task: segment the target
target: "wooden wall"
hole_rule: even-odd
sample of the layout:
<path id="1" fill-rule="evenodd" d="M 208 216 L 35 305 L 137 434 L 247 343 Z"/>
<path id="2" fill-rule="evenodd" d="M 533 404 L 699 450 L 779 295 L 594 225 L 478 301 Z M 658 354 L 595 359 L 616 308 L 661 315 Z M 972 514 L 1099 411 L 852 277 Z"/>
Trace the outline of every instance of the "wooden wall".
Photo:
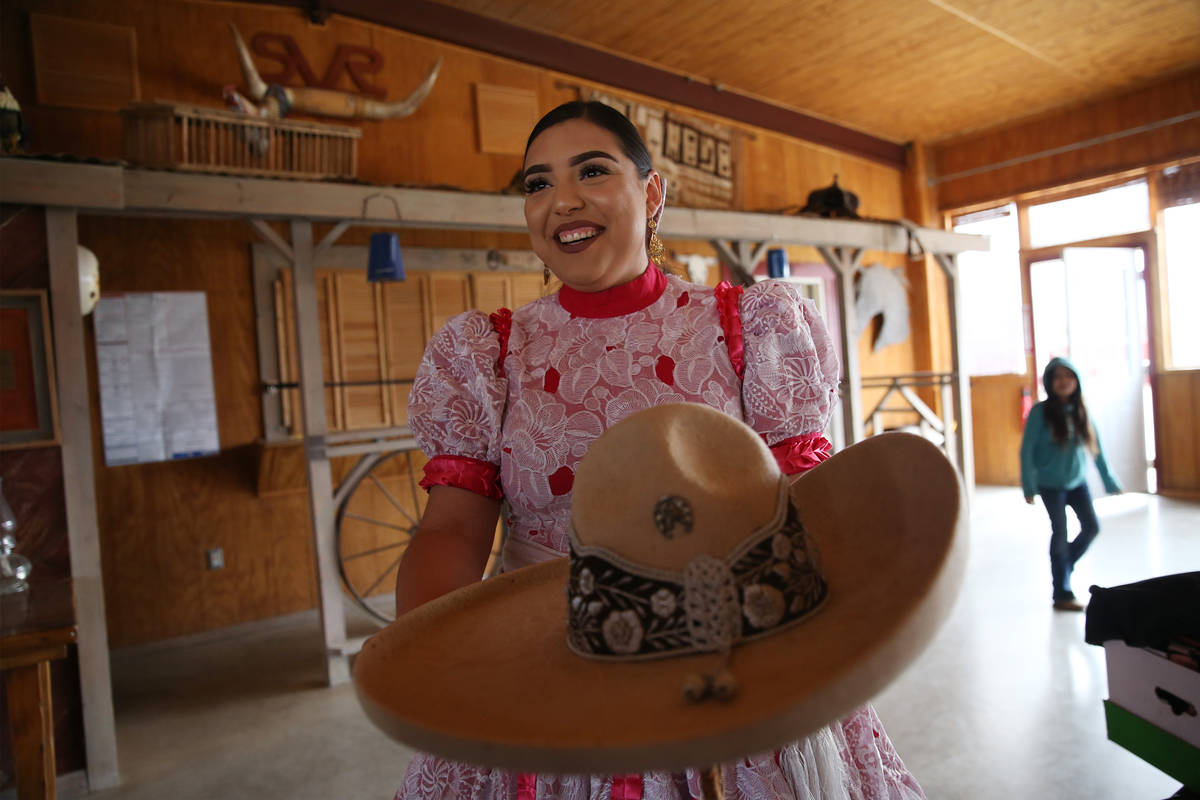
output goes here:
<path id="1" fill-rule="evenodd" d="M 970 380 L 971 392 L 976 484 L 1020 485 L 1019 449 L 1023 428 L 1021 409 L 1023 392 L 1029 384 L 1025 375 L 976 376 Z"/>
<path id="2" fill-rule="evenodd" d="M 307 502 L 293 461 L 259 446 L 262 433 L 249 249 L 255 235 L 247 225 L 233 222 L 87 217 L 80 221 L 80 240 L 98 254 L 104 291 L 204 291 L 207 295 L 221 446 L 220 455 L 190 461 L 109 468 L 97 463 L 97 492 L 110 641 L 116 647 L 176 636 L 315 607 L 316 593 Z M 445 60 L 436 87 L 417 113 L 407 119 L 362 123 L 359 176 L 365 181 L 496 191 L 507 185 L 521 164 L 521 156 L 479 153 L 475 140 L 473 94 L 477 81 L 536 92 L 541 111 L 577 96 L 582 80 L 334 15 L 324 26 L 312 26 L 300 12 L 266 5 L 186 0 L 13 0 L 0 6 L 0 68 L 22 105 L 29 131 L 28 150 L 115 159 L 122 155 L 120 115 L 107 111 L 39 105 L 32 67 L 29 14 L 38 13 L 130 27 L 136 34 L 140 100 L 164 99 L 220 107 L 222 85 L 242 83 L 228 23 L 234 21 L 246 39 L 261 31 L 290 34 L 318 75 L 323 73 L 338 44 L 364 45 L 381 51 L 385 68 L 373 77 L 394 99 L 408 95 L 440 56 Z M 740 173 L 734 200 L 740 210 L 771 210 L 804 204 L 810 190 L 828 185 L 836 173 L 842 186 L 859 193 L 861 214 L 882 219 L 904 215 L 900 175 L 896 170 L 767 131 L 735 125 Z M 402 231 L 404 246 L 499 248 L 527 248 L 526 236 L 447 231 Z M 864 375 L 910 372 L 915 360 L 908 342 L 871 354 L 868 335 L 861 348 Z M 222 546 L 227 566 L 218 572 L 205 569 L 204 550 Z M 94 361 L 91 366 L 96 458 L 102 458 Z M 679 251 L 715 255 L 706 242 L 666 242 Z M 867 263 L 905 264 L 901 256 L 867 253 Z M 819 261 L 811 248 L 791 248 L 793 262 Z M 338 243 L 365 244 L 369 230 L 351 230 Z"/>
<path id="3" fill-rule="evenodd" d="M 1160 433 L 1157 446 L 1159 492 L 1200 500 L 1200 370 L 1175 370 L 1158 373 L 1157 378 L 1156 411 Z"/>
<path id="4" fill-rule="evenodd" d="M 1200 117 L 1129 135 L 1114 136 L 1144 126 L 1154 126 L 1200 109 L 1200 70 L 1194 70 L 1149 87 L 934 145 L 931 172 L 937 182 L 937 206 L 949 210 L 1118 173 L 1200 153 Z M 1105 137 L 1106 141 L 956 178 L 956 174 Z"/>

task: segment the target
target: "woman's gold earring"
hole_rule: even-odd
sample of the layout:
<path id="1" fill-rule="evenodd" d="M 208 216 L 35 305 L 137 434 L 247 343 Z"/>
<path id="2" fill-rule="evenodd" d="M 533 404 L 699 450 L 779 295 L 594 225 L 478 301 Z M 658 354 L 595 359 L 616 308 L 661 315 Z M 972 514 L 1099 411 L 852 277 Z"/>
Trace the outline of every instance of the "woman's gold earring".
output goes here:
<path id="1" fill-rule="evenodd" d="M 649 239 L 647 247 L 648 256 L 655 265 L 661 267 L 665 259 L 665 247 L 662 241 L 657 234 L 657 222 L 652 218 L 647 219 L 647 225 L 649 232 Z"/>
<path id="2" fill-rule="evenodd" d="M 551 272 L 547 266 L 543 266 L 543 281 L 544 285 L 549 285 L 551 278 Z"/>

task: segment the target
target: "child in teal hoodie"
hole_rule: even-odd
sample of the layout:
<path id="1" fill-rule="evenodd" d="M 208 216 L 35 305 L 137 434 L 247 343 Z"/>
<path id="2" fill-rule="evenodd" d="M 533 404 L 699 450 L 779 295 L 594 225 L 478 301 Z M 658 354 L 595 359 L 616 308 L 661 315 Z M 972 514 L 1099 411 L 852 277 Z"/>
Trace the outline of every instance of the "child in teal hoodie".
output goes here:
<path id="1" fill-rule="evenodd" d="M 1066 358 L 1050 359 L 1043 373 L 1043 384 L 1049 398 L 1033 406 L 1026 422 L 1020 452 L 1022 484 L 1026 501 L 1032 505 L 1035 494 L 1040 494 L 1051 523 L 1050 556 L 1054 609 L 1078 611 L 1084 609 L 1071 590 L 1071 575 L 1074 567 L 1100 531 L 1086 479 L 1087 460 L 1092 457 L 1108 493 L 1119 493 L 1122 487 L 1109 472 L 1097 432 L 1089 420 L 1076 369 Z M 1080 522 L 1081 531 L 1074 540 L 1068 541 L 1065 509 L 1069 504 Z"/>

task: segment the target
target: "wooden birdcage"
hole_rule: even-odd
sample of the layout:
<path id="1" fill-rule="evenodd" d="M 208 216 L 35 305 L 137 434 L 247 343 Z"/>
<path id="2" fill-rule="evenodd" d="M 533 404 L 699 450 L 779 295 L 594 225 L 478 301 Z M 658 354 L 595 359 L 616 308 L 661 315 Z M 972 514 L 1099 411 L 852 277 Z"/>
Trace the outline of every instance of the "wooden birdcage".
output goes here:
<path id="1" fill-rule="evenodd" d="M 122 111 L 126 159 L 140 166 L 203 172 L 276 177 L 349 179 L 356 177 L 358 141 L 363 133 L 358 128 L 304 121 L 264 119 L 226 110 L 159 101 L 154 103 L 137 104 Z"/>

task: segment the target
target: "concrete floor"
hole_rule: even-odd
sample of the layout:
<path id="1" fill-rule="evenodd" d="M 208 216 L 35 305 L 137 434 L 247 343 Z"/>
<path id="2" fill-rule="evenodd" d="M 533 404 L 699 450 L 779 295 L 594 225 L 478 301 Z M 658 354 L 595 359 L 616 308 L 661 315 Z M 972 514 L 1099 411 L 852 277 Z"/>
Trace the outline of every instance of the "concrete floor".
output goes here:
<path id="1" fill-rule="evenodd" d="M 874 702 L 894 743 L 932 800 L 1078 798 L 1093 800 L 1159 800 L 1173 794 L 1178 784 L 1106 739 L 1101 700 L 1107 695 L 1103 650 L 1083 643 L 1083 615 L 1051 611 L 1047 551 L 1048 524 L 1040 506 L 1026 506 L 1017 488 L 982 488 L 976 493 L 972 521 L 972 551 L 966 584 L 951 619 L 924 655 Z M 113 653 L 113 669 L 122 787 L 88 796 L 93 800 L 288 798 L 390 799 L 404 772 L 409 753 L 375 732 L 358 708 L 352 687 L 322 688 L 318 621 L 314 612 Z M 1089 584 L 1111 585 L 1200 568 L 1200 505 L 1141 495 L 1124 495 L 1097 502 L 1103 532 L 1076 572 L 1075 591 L 1085 600 Z"/>

